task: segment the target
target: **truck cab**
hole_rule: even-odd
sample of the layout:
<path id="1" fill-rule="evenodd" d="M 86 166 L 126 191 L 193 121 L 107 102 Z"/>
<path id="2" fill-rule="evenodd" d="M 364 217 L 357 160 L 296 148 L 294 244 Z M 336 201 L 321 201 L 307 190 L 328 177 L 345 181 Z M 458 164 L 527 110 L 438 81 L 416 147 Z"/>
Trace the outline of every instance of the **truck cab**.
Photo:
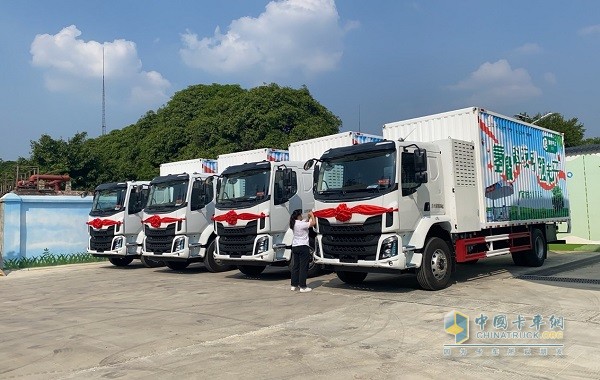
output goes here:
<path id="1" fill-rule="evenodd" d="M 126 182 L 108 183 L 101 184 L 95 188 L 92 207 L 86 224 L 88 225 L 89 241 L 87 252 L 96 257 L 107 257 L 114 266 L 125 266 L 129 264 L 135 259 L 141 259 L 145 266 L 152 267 L 160 264 L 141 257 L 141 247 L 143 236 L 142 211 L 147 202 L 149 191 L 149 181 L 127 181 Z"/>
<path id="2" fill-rule="evenodd" d="M 217 272 L 230 269 L 227 265 L 223 265 L 214 258 L 215 245 L 215 236 L 211 219 L 214 212 L 214 197 L 215 181 L 212 175 L 205 173 L 184 173 L 164 175 L 154 178 L 150 183 L 149 201 L 143 211 L 144 237 L 142 249 L 142 256 L 154 260 L 163 262 L 172 270 L 183 270 L 192 262 L 203 262 L 208 270 L 212 272 Z"/>
<path id="3" fill-rule="evenodd" d="M 285 266 L 290 265 L 292 234 L 289 224 L 290 215 L 296 208 L 308 212 L 313 208 L 314 202 L 312 191 L 312 171 L 302 169 L 303 162 L 287 161 L 261 161 L 230 166 L 222 172 L 217 189 L 214 222 L 217 235 L 217 252 L 215 256 L 220 261 L 236 265 L 243 274 L 250 275 L 259 275 L 268 265 Z M 312 276 L 318 269 L 312 265 L 310 271 Z"/>

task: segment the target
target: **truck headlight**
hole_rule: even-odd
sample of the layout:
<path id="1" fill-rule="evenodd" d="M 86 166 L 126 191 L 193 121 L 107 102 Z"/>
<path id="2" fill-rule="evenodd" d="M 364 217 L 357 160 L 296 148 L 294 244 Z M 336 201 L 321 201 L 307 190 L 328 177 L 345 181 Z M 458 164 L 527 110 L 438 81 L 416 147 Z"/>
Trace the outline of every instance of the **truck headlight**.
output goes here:
<path id="1" fill-rule="evenodd" d="M 183 236 L 176 238 L 173 245 L 173 250 L 174 252 L 184 250 L 185 246 L 185 237 Z"/>
<path id="2" fill-rule="evenodd" d="M 122 248 L 123 246 L 123 238 L 121 235 L 113 240 L 112 246 L 112 250 L 118 250 Z"/>
<path id="3" fill-rule="evenodd" d="M 267 251 L 269 247 L 269 240 L 268 236 L 263 236 L 257 240 L 256 245 L 255 254 L 259 254 Z"/>
<path id="4" fill-rule="evenodd" d="M 385 239 L 382 243 L 381 249 L 380 252 L 380 259 L 387 259 L 398 255 L 398 239 L 396 236 L 392 236 Z"/>

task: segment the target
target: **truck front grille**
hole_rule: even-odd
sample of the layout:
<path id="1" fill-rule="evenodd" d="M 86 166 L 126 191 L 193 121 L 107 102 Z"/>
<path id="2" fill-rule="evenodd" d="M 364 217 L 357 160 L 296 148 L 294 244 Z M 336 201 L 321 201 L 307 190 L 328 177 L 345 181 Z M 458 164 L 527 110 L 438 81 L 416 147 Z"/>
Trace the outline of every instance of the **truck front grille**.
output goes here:
<path id="1" fill-rule="evenodd" d="M 89 229 L 90 241 L 90 249 L 99 252 L 110 251 L 112 241 L 114 237 L 115 226 L 110 226 L 105 230 L 94 230 L 90 225 Z"/>
<path id="2" fill-rule="evenodd" d="M 258 225 L 257 221 L 252 221 L 243 227 L 224 227 L 223 223 L 217 223 L 217 234 L 219 237 L 219 254 L 225 255 L 229 255 L 233 257 L 238 257 L 252 255 L 254 243 L 257 233 Z"/>
<path id="3" fill-rule="evenodd" d="M 323 254 L 325 258 L 338 259 L 343 262 L 356 262 L 359 260 L 376 260 L 378 242 L 381 235 L 382 221 L 382 215 L 369 217 L 363 224 L 343 224 L 331 225 L 327 219 L 319 218 L 319 228 L 322 234 L 322 240 Z"/>
<path id="4" fill-rule="evenodd" d="M 175 235 L 175 223 L 171 223 L 165 228 L 153 229 L 146 225 L 145 230 L 146 239 L 145 241 L 146 251 L 160 254 L 162 253 L 171 252 L 172 245 Z"/>

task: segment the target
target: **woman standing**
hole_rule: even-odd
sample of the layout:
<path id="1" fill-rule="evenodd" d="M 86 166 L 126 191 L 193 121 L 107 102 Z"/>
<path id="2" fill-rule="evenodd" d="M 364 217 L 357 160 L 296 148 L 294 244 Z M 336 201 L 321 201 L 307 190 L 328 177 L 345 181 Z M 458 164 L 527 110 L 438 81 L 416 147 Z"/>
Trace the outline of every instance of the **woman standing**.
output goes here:
<path id="1" fill-rule="evenodd" d="M 300 288 L 300 292 L 309 292 L 313 290 L 306 285 L 310 259 L 309 236 L 309 228 L 313 227 L 316 223 L 312 212 L 308 212 L 308 218 L 306 221 L 302 220 L 302 210 L 298 209 L 293 212 L 290 218 L 290 227 L 293 231 L 292 252 L 292 257 L 293 263 L 291 273 L 291 290 L 294 291 Z"/>

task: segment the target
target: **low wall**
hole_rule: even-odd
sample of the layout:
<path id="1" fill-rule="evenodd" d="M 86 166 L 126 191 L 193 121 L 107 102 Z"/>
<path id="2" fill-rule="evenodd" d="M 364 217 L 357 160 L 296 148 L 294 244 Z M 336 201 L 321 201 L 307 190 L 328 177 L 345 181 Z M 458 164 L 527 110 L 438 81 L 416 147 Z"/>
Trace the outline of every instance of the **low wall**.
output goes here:
<path id="1" fill-rule="evenodd" d="M 54 254 L 66 254 L 87 252 L 88 236 L 86 223 L 92 204 L 93 197 L 41 195 L 18 195 L 14 193 L 9 193 L 0 198 L 0 266 L 2 261 L 21 258 L 32 258 L 42 255 L 45 249 Z"/>

